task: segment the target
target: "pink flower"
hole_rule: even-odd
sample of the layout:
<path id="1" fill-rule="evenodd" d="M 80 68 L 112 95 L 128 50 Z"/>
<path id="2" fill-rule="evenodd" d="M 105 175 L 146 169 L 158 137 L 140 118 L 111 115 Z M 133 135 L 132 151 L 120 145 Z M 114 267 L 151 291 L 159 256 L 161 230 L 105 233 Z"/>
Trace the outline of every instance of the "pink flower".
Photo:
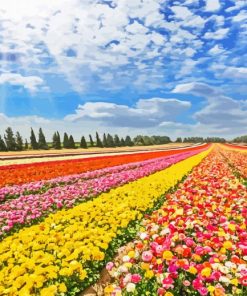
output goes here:
<path id="1" fill-rule="evenodd" d="M 139 274 L 133 274 L 131 277 L 131 282 L 136 284 L 140 282 L 142 278 Z"/>
<path id="2" fill-rule="evenodd" d="M 205 296 L 208 294 L 208 289 L 205 287 L 201 287 L 200 289 L 199 287 L 198 293 L 199 291 L 200 295 Z"/>
<path id="3" fill-rule="evenodd" d="M 163 288 L 164 287 L 166 289 L 168 289 L 172 287 L 173 282 L 174 282 L 172 278 L 168 277 L 166 278 L 162 281 Z"/>
<path id="4" fill-rule="evenodd" d="M 112 262 L 108 262 L 106 265 L 106 269 L 109 271 L 111 271 L 114 266 L 114 263 Z"/>
<path id="5" fill-rule="evenodd" d="M 159 288 L 157 291 L 157 295 L 162 296 L 165 294 L 166 290 L 163 288 Z"/>
<path id="6" fill-rule="evenodd" d="M 142 260 L 145 262 L 150 262 L 152 260 L 153 256 L 152 252 L 150 251 L 144 251 L 142 254 Z"/>
<path id="7" fill-rule="evenodd" d="M 193 280 L 192 284 L 194 289 L 197 290 L 198 290 L 203 287 L 202 281 L 200 279 L 196 278 L 197 279 Z"/>
<path id="8" fill-rule="evenodd" d="M 191 283 L 187 280 L 184 280 L 183 283 L 183 285 L 187 287 L 190 286 Z"/>

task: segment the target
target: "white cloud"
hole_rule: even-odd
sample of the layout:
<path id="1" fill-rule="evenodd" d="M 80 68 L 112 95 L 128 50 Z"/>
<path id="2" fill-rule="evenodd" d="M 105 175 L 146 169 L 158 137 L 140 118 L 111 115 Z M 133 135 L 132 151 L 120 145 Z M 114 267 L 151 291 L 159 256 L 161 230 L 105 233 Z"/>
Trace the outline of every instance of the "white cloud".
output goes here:
<path id="1" fill-rule="evenodd" d="M 21 74 L 15 73 L 4 73 L 0 75 L 0 84 L 6 84 L 6 83 L 17 86 L 21 86 L 32 92 L 38 91 L 37 90 L 38 88 L 42 86 L 44 82 L 40 77 L 34 76 L 22 76 Z"/>
<path id="2" fill-rule="evenodd" d="M 175 18 L 181 19 L 185 19 L 191 16 L 192 16 L 192 14 L 188 8 L 187 7 L 179 6 L 172 6 L 171 9 L 175 15 L 177 17 Z"/>
<path id="3" fill-rule="evenodd" d="M 173 92 L 176 93 L 185 93 L 192 94 L 196 96 L 203 97 L 207 99 L 207 105 L 199 111 L 194 114 L 193 116 L 197 121 L 200 125 L 208 126 L 208 129 L 212 128 L 216 130 L 218 129 L 220 133 L 233 134 L 239 134 L 245 130 L 241 127 L 247 126 L 247 100 L 237 100 L 223 95 L 220 90 L 216 87 L 211 86 L 203 83 L 194 82 L 185 84 L 177 85 Z"/>
<path id="4" fill-rule="evenodd" d="M 83 105 L 79 105 L 74 114 L 68 115 L 65 118 L 66 121 L 73 122 L 82 122 L 85 120 L 99 121 L 109 126 L 141 128 L 158 126 L 162 122 L 168 120 L 172 120 L 191 107 L 191 103 L 187 101 L 183 101 L 175 99 L 153 98 L 151 99 L 140 99 L 133 108 L 125 105 L 120 105 L 111 103 L 99 102 L 88 102 Z"/>
<path id="5" fill-rule="evenodd" d="M 209 53 L 213 55 L 217 55 L 223 53 L 225 50 L 217 44 L 209 50 Z"/>
<path id="6" fill-rule="evenodd" d="M 211 39 L 220 40 L 225 38 L 229 31 L 229 28 L 221 28 L 216 31 L 212 32 L 208 32 L 202 37 L 206 39 Z"/>
<path id="7" fill-rule="evenodd" d="M 220 3 L 220 1 L 218 0 L 206 0 L 206 11 L 211 11 L 209 12 L 213 11 L 212 12 L 219 10 L 221 6 Z"/>

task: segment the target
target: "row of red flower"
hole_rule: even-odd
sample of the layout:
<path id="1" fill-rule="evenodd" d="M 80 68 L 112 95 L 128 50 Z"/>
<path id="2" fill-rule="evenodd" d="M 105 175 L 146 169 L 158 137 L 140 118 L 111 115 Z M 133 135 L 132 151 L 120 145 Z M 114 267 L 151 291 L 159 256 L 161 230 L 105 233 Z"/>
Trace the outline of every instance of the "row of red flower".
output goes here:
<path id="1" fill-rule="evenodd" d="M 40 163 L 26 164 L 20 165 L 0 166 L 0 187 L 8 185 L 13 185 L 29 183 L 29 182 L 41 180 L 48 180 L 56 177 L 70 175 L 103 168 L 134 162 L 147 160 L 164 156 L 175 155 L 184 152 L 194 151 L 202 148 L 202 145 L 198 147 L 184 148 L 185 149 L 176 150 L 153 152 L 120 155 L 99 157 L 80 159 L 71 160 L 53 161 Z M 203 147 L 208 147 L 205 144 Z"/>

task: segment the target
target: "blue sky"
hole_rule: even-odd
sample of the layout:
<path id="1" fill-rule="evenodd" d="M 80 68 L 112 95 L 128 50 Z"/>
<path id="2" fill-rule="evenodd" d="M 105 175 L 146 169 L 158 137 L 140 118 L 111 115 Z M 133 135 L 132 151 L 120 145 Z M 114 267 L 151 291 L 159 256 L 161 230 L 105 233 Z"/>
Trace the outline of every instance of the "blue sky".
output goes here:
<path id="1" fill-rule="evenodd" d="M 95 131 L 134 135 L 139 134 L 166 134 L 172 137 L 198 135 L 209 135 L 230 137 L 247 133 L 247 67 L 247 18 L 246 1 L 198 0 L 165 1 L 157 0 L 115 0 L 111 1 L 81 0 L 9 0 L 0 2 L 0 133 L 9 125 L 27 137 L 30 132 L 30 126 L 37 130 L 41 125 L 49 137 L 54 130 L 67 131 L 79 138 L 82 134 L 95 133 Z"/>

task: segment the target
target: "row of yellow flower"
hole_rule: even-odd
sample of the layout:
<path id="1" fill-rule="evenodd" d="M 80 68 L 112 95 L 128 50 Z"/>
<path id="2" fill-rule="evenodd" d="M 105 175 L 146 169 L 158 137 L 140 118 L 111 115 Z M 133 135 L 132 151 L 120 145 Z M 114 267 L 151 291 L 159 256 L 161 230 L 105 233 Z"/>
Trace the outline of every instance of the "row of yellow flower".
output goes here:
<path id="1" fill-rule="evenodd" d="M 0 295 L 18 295 L 22 296 L 35 295 L 49 296 L 56 295 L 69 295 L 69 281 L 83 280 L 88 276 L 84 268 L 86 261 L 100 261 L 104 259 L 109 244 L 118 233 L 120 228 L 126 228 L 131 220 L 142 219 L 142 213 L 153 206 L 162 194 L 174 186 L 195 166 L 200 163 L 203 158 L 207 156 L 211 149 L 172 166 L 165 170 L 123 186 L 101 195 L 93 201 L 89 201 L 68 210 L 62 210 L 46 218 L 44 222 L 24 229 L 0 242 Z"/>

